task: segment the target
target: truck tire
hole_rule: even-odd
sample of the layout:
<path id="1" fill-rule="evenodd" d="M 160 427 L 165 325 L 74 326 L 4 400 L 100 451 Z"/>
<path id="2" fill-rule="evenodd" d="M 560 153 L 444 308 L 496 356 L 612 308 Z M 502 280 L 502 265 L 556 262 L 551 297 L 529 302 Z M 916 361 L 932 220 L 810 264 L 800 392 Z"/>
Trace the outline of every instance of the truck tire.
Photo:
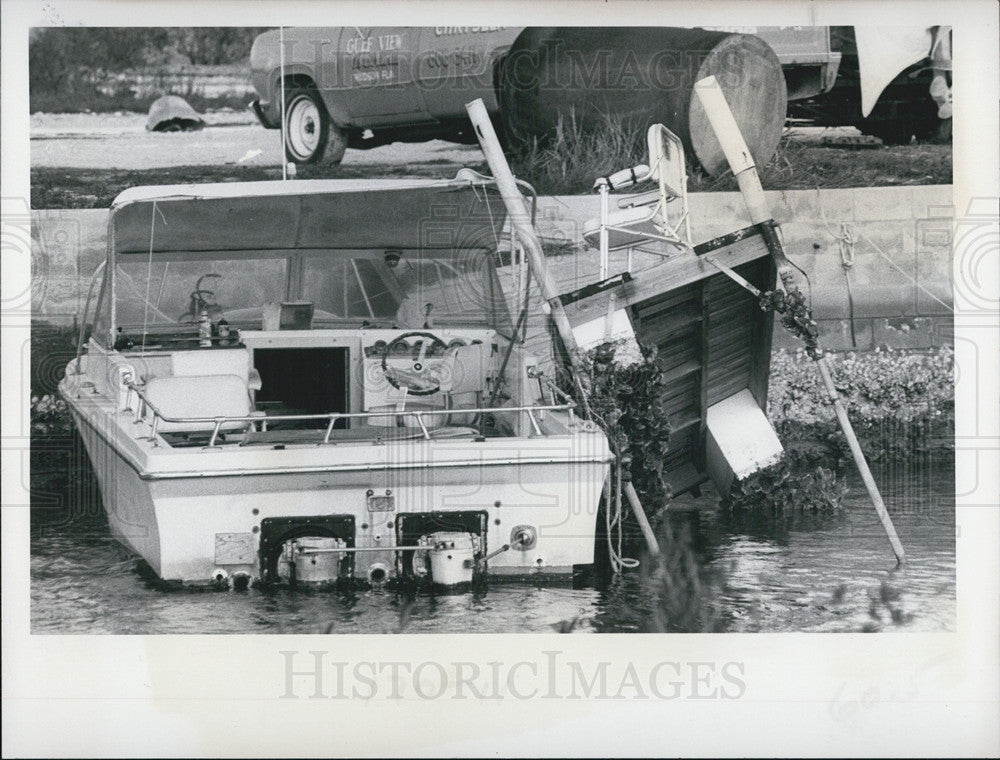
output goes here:
<path id="1" fill-rule="evenodd" d="M 347 137 L 332 121 L 317 91 L 309 88 L 296 88 L 286 93 L 284 121 L 285 133 L 285 153 L 287 160 L 297 163 L 309 164 L 318 162 L 324 158 L 333 163 L 339 163 L 343 157 L 347 146 Z"/>

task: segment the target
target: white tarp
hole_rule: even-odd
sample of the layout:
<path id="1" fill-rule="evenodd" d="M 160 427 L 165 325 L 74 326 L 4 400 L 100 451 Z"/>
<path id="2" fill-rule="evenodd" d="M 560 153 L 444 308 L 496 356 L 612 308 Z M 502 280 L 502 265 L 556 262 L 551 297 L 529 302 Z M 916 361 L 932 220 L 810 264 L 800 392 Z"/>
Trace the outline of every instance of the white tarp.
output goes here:
<path id="1" fill-rule="evenodd" d="M 861 85 L 862 115 L 868 117 L 882 92 L 890 82 L 904 70 L 930 54 L 932 37 L 930 27 L 891 27 L 855 26 L 854 30 L 858 56 Z"/>

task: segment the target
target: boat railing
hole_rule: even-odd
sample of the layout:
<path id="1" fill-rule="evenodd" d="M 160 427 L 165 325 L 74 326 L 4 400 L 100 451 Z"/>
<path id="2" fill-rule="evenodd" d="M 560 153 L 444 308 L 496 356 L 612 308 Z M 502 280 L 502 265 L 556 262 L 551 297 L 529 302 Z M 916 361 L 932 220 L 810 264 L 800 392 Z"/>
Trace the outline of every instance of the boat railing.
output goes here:
<path id="1" fill-rule="evenodd" d="M 366 412 L 337 412 L 314 414 L 297 414 L 265 415 L 257 410 L 244 415 L 204 417 L 175 417 L 167 415 L 148 399 L 142 388 L 133 382 L 124 382 L 127 392 L 124 409 L 131 410 L 133 393 L 139 401 L 135 414 L 137 420 L 142 420 L 151 414 L 152 418 L 149 440 L 155 442 L 160 423 L 185 426 L 212 426 L 208 446 L 215 447 L 223 428 L 239 424 L 249 425 L 259 423 L 326 421 L 326 428 L 316 430 L 323 435 L 320 443 L 329 445 L 337 422 L 341 420 L 363 420 L 389 417 L 414 419 L 424 440 L 432 440 L 431 430 L 424 421 L 428 418 L 455 415 L 502 413 L 526 413 L 535 436 L 544 436 L 538 420 L 547 412 L 568 411 L 570 427 L 574 425 L 576 403 L 570 399 L 560 404 L 538 404 L 514 406 L 483 406 L 472 408 L 461 408 L 382 410 Z"/>

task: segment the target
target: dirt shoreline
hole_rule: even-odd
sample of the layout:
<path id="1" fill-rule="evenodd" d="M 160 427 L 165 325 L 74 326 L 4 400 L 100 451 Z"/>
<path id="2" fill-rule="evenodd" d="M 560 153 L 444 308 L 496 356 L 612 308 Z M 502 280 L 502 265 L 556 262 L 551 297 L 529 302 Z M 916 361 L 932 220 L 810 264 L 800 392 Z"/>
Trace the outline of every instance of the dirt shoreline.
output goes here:
<path id="1" fill-rule="evenodd" d="M 76 114 L 36 113 L 31 115 L 31 202 L 34 209 L 106 208 L 120 191 L 135 185 L 245 181 L 281 178 L 280 133 L 262 128 L 248 111 L 223 109 L 204 113 L 207 127 L 196 132 L 152 133 L 145 131 L 145 114 L 130 112 Z M 775 190 L 901 185 L 951 184 L 952 178 L 952 149 L 950 145 L 880 146 L 851 128 L 833 129 L 797 127 L 788 129 L 776 156 L 760 173 L 764 188 Z M 298 166 L 298 178 L 452 177 L 460 167 L 487 168 L 480 147 L 434 140 L 420 143 L 394 143 L 369 150 L 348 150 L 341 165 L 318 164 Z M 692 192 L 736 190 L 733 177 L 705 178 L 692 170 L 688 188 Z"/>

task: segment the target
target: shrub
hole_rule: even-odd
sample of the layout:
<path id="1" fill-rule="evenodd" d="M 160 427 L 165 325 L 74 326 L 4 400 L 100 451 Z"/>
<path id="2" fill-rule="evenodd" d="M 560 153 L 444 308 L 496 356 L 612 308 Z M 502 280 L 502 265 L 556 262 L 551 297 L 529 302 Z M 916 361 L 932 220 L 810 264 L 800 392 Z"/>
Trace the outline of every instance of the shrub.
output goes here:
<path id="1" fill-rule="evenodd" d="M 830 512 L 838 509 L 847 490 L 845 478 L 824 467 L 811 465 L 798 454 L 785 455 L 779 462 L 754 473 L 733 485 L 732 492 L 723 498 L 724 505 L 733 510 L 763 510 L 782 515 L 803 512 Z"/>
<path id="2" fill-rule="evenodd" d="M 667 385 L 654 348 L 643 348 L 640 360 L 628 365 L 615 360 L 622 344 L 606 343 L 587 353 L 584 358 L 586 378 L 589 389 L 589 403 L 594 416 L 609 435 L 613 449 L 617 453 L 623 468 L 623 477 L 631 479 L 638 493 L 662 504 L 669 495 L 669 487 L 664 478 L 664 467 L 669 439 L 669 427 L 665 405 Z"/>
<path id="3" fill-rule="evenodd" d="M 31 327 L 30 383 L 31 395 L 39 397 L 55 394 L 59 383 L 63 378 L 66 366 L 75 357 L 78 332 L 74 327 L 52 325 L 44 323 L 33 323 Z"/>
<path id="4" fill-rule="evenodd" d="M 45 395 L 40 397 L 32 396 L 30 400 L 30 431 L 33 439 L 37 437 L 58 438 L 67 438 L 72 434 L 73 428 L 71 419 L 66 402 L 54 395 Z"/>
<path id="5" fill-rule="evenodd" d="M 32 111 L 74 112 L 78 111 L 147 110 L 151 102 L 166 92 L 147 93 L 138 96 L 128 81 L 115 85 L 112 75 L 155 67 L 171 68 L 180 65 L 207 65 L 246 64 L 253 39 L 265 29 L 260 27 L 209 27 L 201 28 L 105 27 L 33 28 L 29 37 L 29 92 Z M 173 93 L 185 97 L 197 111 L 212 107 L 246 107 L 245 97 L 233 94 L 207 97 L 188 88 Z"/>
<path id="6" fill-rule="evenodd" d="M 950 449 L 954 428 L 954 351 L 949 346 L 927 352 L 880 348 L 871 353 L 827 354 L 832 376 L 867 456 L 873 459 L 909 459 L 930 449 Z M 793 353 L 778 351 L 773 355 L 768 407 L 768 415 L 783 441 L 810 441 L 822 443 L 828 453 L 843 454 L 845 445 L 817 369 L 803 351 Z"/>

